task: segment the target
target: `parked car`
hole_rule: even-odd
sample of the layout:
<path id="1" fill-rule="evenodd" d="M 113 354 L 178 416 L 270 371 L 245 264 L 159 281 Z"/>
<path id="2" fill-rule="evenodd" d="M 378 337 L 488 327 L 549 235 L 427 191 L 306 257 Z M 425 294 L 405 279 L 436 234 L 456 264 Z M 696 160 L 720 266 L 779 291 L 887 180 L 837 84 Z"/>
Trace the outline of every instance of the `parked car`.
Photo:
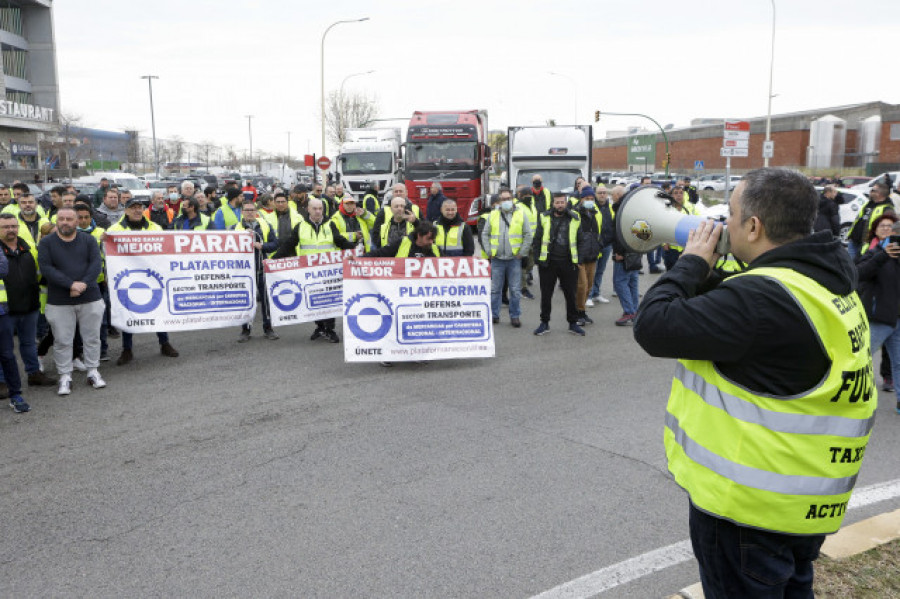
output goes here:
<path id="1" fill-rule="evenodd" d="M 895 190 L 900 176 L 900 171 L 893 171 L 888 173 L 884 173 L 866 182 L 854 186 L 850 189 L 861 191 L 866 194 L 868 194 L 871 188 L 875 183 L 884 182 L 885 180 L 884 174 L 888 174 L 891 178 L 891 188 Z"/>
<path id="2" fill-rule="evenodd" d="M 724 174 L 720 178 L 712 179 L 702 182 L 698 189 L 704 190 L 721 191 L 725 191 L 726 180 Z M 731 175 L 728 184 L 728 188 L 733 190 L 743 177 L 740 175 Z"/>
<path id="3" fill-rule="evenodd" d="M 839 206 L 840 226 L 840 240 L 846 245 L 850 228 L 855 220 L 861 208 L 868 201 L 868 197 L 860 191 L 844 188 L 837 188 L 838 194 L 835 199 Z M 824 188 L 823 186 L 814 187 L 820 194 Z"/>
<path id="4" fill-rule="evenodd" d="M 845 188 L 851 188 L 856 185 L 863 184 L 873 179 L 873 177 L 863 176 L 845 176 L 840 178 L 841 180 L 841 186 Z"/>

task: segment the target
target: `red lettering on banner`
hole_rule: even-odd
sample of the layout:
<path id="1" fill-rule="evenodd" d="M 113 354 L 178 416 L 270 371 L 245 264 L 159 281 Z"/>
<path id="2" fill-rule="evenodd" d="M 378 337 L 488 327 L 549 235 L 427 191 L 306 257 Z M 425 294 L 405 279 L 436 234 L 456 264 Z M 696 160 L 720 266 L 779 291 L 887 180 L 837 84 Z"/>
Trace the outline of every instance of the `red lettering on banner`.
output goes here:
<path id="1" fill-rule="evenodd" d="M 105 253 L 109 256 L 121 255 L 192 254 L 245 254 L 253 252 L 253 236 L 243 231 L 202 232 L 198 231 L 189 233 L 169 232 L 149 232 L 107 232 L 104 244 Z"/>
<path id="2" fill-rule="evenodd" d="M 360 255 L 363 251 L 360 249 L 348 249 L 346 250 L 336 250 L 332 252 L 325 252 L 294 257 L 264 260 L 264 266 L 265 272 L 277 272 L 290 269 L 305 268 L 312 266 L 316 266 L 342 263 L 344 259 L 353 258 Z"/>
<path id="3" fill-rule="evenodd" d="M 446 257 L 442 258 L 358 258 L 344 260 L 344 279 L 366 279 L 379 278 L 402 279 L 461 279 L 490 277 L 490 266 L 487 260 L 471 257 Z"/>

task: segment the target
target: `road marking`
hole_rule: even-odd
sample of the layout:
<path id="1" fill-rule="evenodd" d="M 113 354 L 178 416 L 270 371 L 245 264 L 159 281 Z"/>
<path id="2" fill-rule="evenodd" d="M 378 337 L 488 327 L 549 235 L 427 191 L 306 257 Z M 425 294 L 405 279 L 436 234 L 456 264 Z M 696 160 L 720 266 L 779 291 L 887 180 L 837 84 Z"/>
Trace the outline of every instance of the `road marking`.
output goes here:
<path id="1" fill-rule="evenodd" d="M 590 597 L 656 572 L 694 559 L 690 540 L 685 540 L 623 561 L 606 567 L 558 586 L 532 597 L 532 599 L 569 599 Z M 899 479 L 855 489 L 847 509 L 860 508 L 900 496 L 900 478 Z"/>

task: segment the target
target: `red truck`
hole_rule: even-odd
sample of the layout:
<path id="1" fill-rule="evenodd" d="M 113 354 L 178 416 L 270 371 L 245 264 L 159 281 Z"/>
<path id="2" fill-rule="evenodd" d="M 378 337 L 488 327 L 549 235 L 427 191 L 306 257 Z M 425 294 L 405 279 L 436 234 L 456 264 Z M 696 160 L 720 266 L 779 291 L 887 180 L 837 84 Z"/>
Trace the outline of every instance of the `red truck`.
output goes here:
<path id="1" fill-rule="evenodd" d="M 405 182 L 410 200 L 418 205 L 424 216 L 431 185 L 435 181 L 440 183 L 446 196 L 456 200 L 459 214 L 464 220 L 469 216 L 470 205 L 487 194 L 491 161 L 490 149 L 487 143 L 487 112 L 483 110 L 466 110 L 462 111 L 415 111 L 409 123 L 405 147 L 404 170 Z M 469 224 L 476 225 L 477 214 L 468 219 Z"/>

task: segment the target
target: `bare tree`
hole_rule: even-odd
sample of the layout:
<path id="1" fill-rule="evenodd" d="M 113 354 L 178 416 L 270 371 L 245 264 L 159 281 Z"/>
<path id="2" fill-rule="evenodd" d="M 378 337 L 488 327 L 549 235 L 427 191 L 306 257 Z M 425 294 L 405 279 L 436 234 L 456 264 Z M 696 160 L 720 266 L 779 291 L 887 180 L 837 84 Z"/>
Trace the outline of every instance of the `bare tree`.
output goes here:
<path id="1" fill-rule="evenodd" d="M 64 145 L 69 178 L 71 180 L 73 176 L 71 158 L 71 148 L 78 145 L 78 140 L 72 138 L 72 129 L 82 127 L 82 116 L 66 111 L 58 111 L 58 119 L 60 126 L 60 131 L 63 136 Z"/>
<path id="2" fill-rule="evenodd" d="M 210 155 L 216 147 L 214 142 L 209 140 L 205 140 L 200 143 L 199 149 L 204 160 L 204 162 L 208 170 L 210 163 Z"/>
<path id="3" fill-rule="evenodd" d="M 345 139 L 345 131 L 349 128 L 355 128 L 366 127 L 378 116 L 379 110 L 376 98 L 371 98 L 361 93 L 346 94 L 342 95 L 335 90 L 328 97 L 326 104 L 326 129 L 330 142 L 339 146 Z"/>
<path id="4" fill-rule="evenodd" d="M 181 162 L 185 152 L 185 146 L 184 141 L 181 137 L 176 135 L 172 137 L 169 141 L 172 156 L 174 162 Z"/>

